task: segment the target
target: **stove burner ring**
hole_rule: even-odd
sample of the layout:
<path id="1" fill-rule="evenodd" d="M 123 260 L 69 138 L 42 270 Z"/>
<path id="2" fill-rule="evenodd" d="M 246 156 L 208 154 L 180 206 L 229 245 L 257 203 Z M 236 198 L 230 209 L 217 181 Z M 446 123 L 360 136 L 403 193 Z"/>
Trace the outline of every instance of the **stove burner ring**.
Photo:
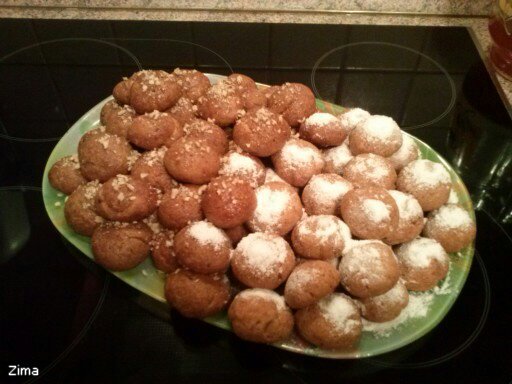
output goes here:
<path id="1" fill-rule="evenodd" d="M 436 61 L 427 55 L 414 49 L 397 44 L 385 42 L 371 41 L 366 41 L 362 42 L 358 42 L 346 44 L 332 49 L 322 55 L 315 63 L 312 70 L 310 79 L 313 90 L 316 96 L 321 99 L 322 98 L 316 86 L 315 78 L 316 72 L 321 62 L 334 52 L 340 51 L 348 48 L 362 46 L 384 46 L 402 49 L 420 56 L 438 68 L 440 72 L 442 72 L 448 81 L 451 93 L 451 99 L 445 110 L 439 115 L 433 119 L 427 122 L 410 126 L 402 127 L 403 130 L 410 131 L 431 125 L 443 119 L 454 107 L 456 100 L 456 87 L 454 82 L 447 70 Z"/>
<path id="2" fill-rule="evenodd" d="M 491 303 L 491 287 L 487 271 L 484 263 L 478 251 L 475 248 L 475 257 L 481 270 L 484 284 L 485 300 L 480 318 L 476 327 L 466 340 L 459 346 L 447 353 L 437 358 L 432 359 L 420 362 L 410 363 L 398 363 L 388 362 L 380 359 L 372 358 L 368 359 L 368 363 L 378 366 L 388 368 L 414 369 L 419 368 L 426 368 L 434 366 L 454 358 L 468 348 L 477 338 L 483 329 L 489 314 Z"/>
<path id="3" fill-rule="evenodd" d="M 18 54 L 34 48 L 46 45 L 65 42 L 90 42 L 104 44 L 118 49 L 125 53 L 132 59 L 139 70 L 143 69 L 141 64 L 137 57 L 127 49 L 119 45 L 109 41 L 91 38 L 65 38 L 61 39 L 57 39 L 49 40 L 23 47 L 8 54 L 0 58 L 0 63 Z M 34 143 L 58 141 L 62 137 L 42 138 L 27 138 L 8 135 L 4 127 L 4 133 L 0 132 L 0 139 L 4 139 L 13 141 Z"/>

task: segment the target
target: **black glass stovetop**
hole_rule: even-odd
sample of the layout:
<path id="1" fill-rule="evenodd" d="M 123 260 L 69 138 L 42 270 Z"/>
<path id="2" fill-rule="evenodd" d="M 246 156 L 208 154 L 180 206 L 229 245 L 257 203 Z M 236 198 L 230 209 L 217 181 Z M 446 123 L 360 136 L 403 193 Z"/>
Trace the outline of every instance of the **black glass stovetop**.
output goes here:
<path id="1" fill-rule="evenodd" d="M 512 266 L 512 121 L 466 28 L 161 22 L 109 21 L 0 20 L 0 382 L 95 383 L 211 382 L 306 383 L 328 382 L 359 383 L 507 383 L 512 379 L 510 277 Z M 390 115 L 405 129 L 431 145 L 453 165 L 465 180 L 475 205 L 478 225 L 475 259 L 463 291 L 446 318 L 430 333 L 401 350 L 367 359 L 343 361 L 320 360 L 242 341 L 229 333 L 198 321 L 187 320 L 165 310 L 95 266 L 58 235 L 46 215 L 41 196 L 41 179 L 46 160 L 57 141 L 82 114 L 110 94 L 115 82 L 141 68 L 172 69 L 177 66 L 196 68 L 204 72 L 227 74 L 240 71 L 263 83 L 303 82 L 312 88 L 318 97 L 349 107 L 358 106 L 376 114 Z M 9 377 L 9 365 L 39 368 L 39 377 Z"/>

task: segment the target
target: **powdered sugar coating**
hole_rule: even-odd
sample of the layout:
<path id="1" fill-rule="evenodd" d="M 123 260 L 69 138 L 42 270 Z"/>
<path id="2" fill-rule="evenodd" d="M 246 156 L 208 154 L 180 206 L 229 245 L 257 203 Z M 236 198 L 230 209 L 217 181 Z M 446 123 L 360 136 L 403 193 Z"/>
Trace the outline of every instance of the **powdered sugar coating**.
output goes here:
<path id="1" fill-rule="evenodd" d="M 304 145 L 304 141 L 296 139 L 290 139 L 280 151 L 280 156 L 285 166 L 293 169 L 302 168 L 321 163 L 323 169 L 323 159 L 320 152 L 314 148 L 306 145 Z"/>
<path id="2" fill-rule="evenodd" d="M 391 162 L 397 171 L 404 167 L 412 161 L 416 160 L 419 156 L 419 149 L 415 141 L 408 135 L 402 132 L 402 144 L 400 148 L 388 158 Z"/>
<path id="3" fill-rule="evenodd" d="M 399 211 L 399 218 L 408 221 L 413 220 L 419 217 L 423 217 L 423 212 L 421 207 L 417 200 L 411 195 L 395 190 L 390 190 L 389 193 L 392 196 L 396 203 Z"/>
<path id="4" fill-rule="evenodd" d="M 408 164 L 402 171 L 404 177 L 410 178 L 411 182 L 416 186 L 429 188 L 444 184 L 451 184 L 451 179 L 449 174 L 442 164 L 425 159 L 418 159 Z"/>
<path id="5" fill-rule="evenodd" d="M 229 240 L 222 230 L 219 229 L 212 224 L 208 222 L 204 221 L 200 221 L 190 225 L 187 230 L 187 233 L 197 241 L 201 245 L 212 245 L 214 249 L 219 249 L 225 245 Z"/>
<path id="6" fill-rule="evenodd" d="M 303 203 L 308 214 L 336 214 L 341 200 L 346 193 L 353 188 L 352 183 L 344 179 L 340 176 L 336 174 L 319 174 L 312 177 L 306 186 L 303 191 L 302 198 Z"/>
<path id="7" fill-rule="evenodd" d="M 367 199 L 363 201 L 363 209 L 366 214 L 366 217 L 370 219 L 371 221 L 379 223 L 390 219 L 390 213 L 388 208 L 386 204 L 380 200 L 372 199 Z"/>
<path id="8" fill-rule="evenodd" d="M 448 263 L 448 257 L 442 246 L 436 240 L 420 237 L 401 245 L 396 250 L 396 254 L 402 263 L 413 268 L 427 268 L 434 259 L 441 263 Z"/>
<path id="9" fill-rule="evenodd" d="M 373 185 L 385 188 L 386 189 L 394 189 L 397 176 L 390 162 L 384 157 L 370 153 L 356 155 L 345 165 L 343 174 L 345 178 L 357 185 Z"/>
<path id="10" fill-rule="evenodd" d="M 317 303 L 322 314 L 329 323 L 333 326 L 336 331 L 344 333 L 351 332 L 360 326 L 360 322 L 353 319 L 353 317 L 359 317 L 357 308 L 351 299 L 347 295 L 340 293 L 334 293 L 322 299 Z"/>
<path id="11" fill-rule="evenodd" d="M 324 150 L 324 159 L 325 161 L 324 172 L 335 173 L 341 175 L 343 174 L 343 170 L 345 166 L 353 157 L 353 156 L 346 142 L 338 146 Z"/>
<path id="12" fill-rule="evenodd" d="M 441 228 L 454 229 L 467 229 L 473 225 L 473 221 L 469 214 L 465 209 L 458 205 L 454 204 L 448 204 L 441 207 L 437 210 L 432 212 L 430 218 L 429 216 L 429 221 L 431 221 L 431 225 Z"/>
<path id="13" fill-rule="evenodd" d="M 246 299 L 255 298 L 255 297 L 261 299 L 273 302 L 276 306 L 278 310 L 287 310 L 287 306 L 283 297 L 272 290 L 260 288 L 253 288 L 244 290 L 237 295 L 238 297 Z"/>
<path id="14" fill-rule="evenodd" d="M 303 123 L 307 125 L 322 126 L 329 124 L 338 122 L 338 119 L 333 115 L 329 113 L 320 112 L 316 112 L 307 118 Z"/>
<path id="15" fill-rule="evenodd" d="M 353 130 L 358 124 L 371 116 L 370 113 L 360 108 L 353 108 L 344 113 L 339 115 L 339 119 L 343 126 L 349 131 Z"/>

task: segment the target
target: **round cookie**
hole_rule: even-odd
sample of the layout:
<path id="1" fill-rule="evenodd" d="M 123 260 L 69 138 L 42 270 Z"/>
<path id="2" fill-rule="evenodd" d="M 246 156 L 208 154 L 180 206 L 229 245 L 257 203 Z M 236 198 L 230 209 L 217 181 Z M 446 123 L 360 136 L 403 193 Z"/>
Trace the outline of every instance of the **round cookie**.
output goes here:
<path id="1" fill-rule="evenodd" d="M 184 267 L 198 273 L 207 274 L 222 272 L 226 271 L 230 263 L 231 243 L 229 239 L 224 232 L 208 222 L 204 221 L 198 221 L 187 226 L 180 230 L 176 235 L 174 239 L 174 248 L 178 262 Z"/>
<path id="2" fill-rule="evenodd" d="M 304 308 L 315 303 L 322 298 L 332 293 L 340 282 L 340 276 L 335 266 L 327 261 L 315 260 L 307 260 L 299 264 L 294 268 L 286 282 L 284 293 L 285 301 L 291 308 L 295 309 Z"/>
<path id="3" fill-rule="evenodd" d="M 114 271 L 122 271 L 132 269 L 141 263 L 148 257 L 150 250 L 150 243 L 153 233 L 147 225 L 143 223 L 105 223 L 98 227 L 92 235 L 91 244 L 94 260 L 105 268 Z"/>
<path id="4" fill-rule="evenodd" d="M 361 122 L 365 120 L 371 116 L 368 112 L 360 108 L 353 108 L 339 115 L 339 119 L 342 125 L 345 129 L 349 133 Z"/>
<path id="5" fill-rule="evenodd" d="M 205 95 L 208 90 L 211 86 L 210 82 L 207 76 L 201 72 L 194 69 L 191 70 L 176 68 L 171 75 L 171 76 L 175 78 L 177 83 L 181 88 L 183 97 L 185 97 L 195 103 L 199 100 L 199 98 Z"/>
<path id="6" fill-rule="evenodd" d="M 115 221 L 128 222 L 141 220 L 147 217 L 155 211 L 157 207 L 157 191 L 144 182 L 129 176 L 123 175 L 118 175 L 109 180 L 100 187 L 96 196 L 96 209 L 97 213 L 106 219 Z"/>
<path id="7" fill-rule="evenodd" d="M 316 110 L 316 104 L 313 92 L 305 85 L 298 83 L 285 83 L 271 93 L 267 101 L 268 107 L 270 110 L 283 116 L 290 126 L 296 127 L 306 118 L 313 114 Z"/>
<path id="8" fill-rule="evenodd" d="M 386 292 L 382 294 L 364 299 L 360 299 L 361 312 L 363 317 L 373 322 L 386 322 L 392 320 L 397 317 L 408 304 L 409 300 L 409 294 L 403 282 L 400 279 L 395 286 Z"/>
<path id="9" fill-rule="evenodd" d="M 82 175 L 88 180 L 97 180 L 104 182 L 118 174 L 124 174 L 128 173 L 129 167 L 129 163 L 128 159 L 132 151 L 130 144 L 123 138 L 119 136 L 106 133 L 104 127 L 89 131 L 83 135 L 78 144 L 78 156 Z"/>
<path id="10" fill-rule="evenodd" d="M 165 146 L 157 149 L 143 153 L 135 162 L 131 170 L 131 175 L 134 179 L 138 179 L 145 182 L 152 187 L 157 189 L 163 193 L 176 187 L 177 183 L 170 177 L 165 168 L 163 163 L 163 159 L 167 149 Z"/>
<path id="11" fill-rule="evenodd" d="M 164 164 L 166 169 L 173 178 L 183 183 L 202 184 L 207 183 L 218 174 L 220 167 L 220 159 L 221 155 L 215 150 L 205 138 L 190 136 L 186 136 L 179 139 L 170 146 L 164 157 Z"/>
<path id="12" fill-rule="evenodd" d="M 304 258 L 313 259 L 331 259 L 340 256 L 344 246 L 343 236 L 339 218 L 332 215 L 309 216 L 299 222 L 293 230 L 291 239 L 293 248 L 298 255 Z"/>
<path id="13" fill-rule="evenodd" d="M 197 106 L 192 103 L 192 101 L 185 97 L 181 97 L 174 106 L 165 111 L 173 117 L 183 126 L 188 123 L 196 119 Z"/>
<path id="14" fill-rule="evenodd" d="M 407 165 L 399 172 L 396 185 L 398 190 L 411 194 L 417 199 L 424 211 L 430 211 L 438 208 L 447 202 L 450 194 L 451 186 L 451 176 L 442 164 L 433 162 L 425 159 L 419 159 L 411 162 Z"/>
<path id="15" fill-rule="evenodd" d="M 471 243 L 474 239 L 476 235 L 476 226 L 473 220 L 467 211 L 462 207 L 456 204 L 447 204 L 429 213 L 428 218 L 423 231 L 423 236 L 434 239 L 440 243 L 447 252 L 456 252 L 462 249 Z"/>
<path id="16" fill-rule="evenodd" d="M 189 184 L 184 184 L 165 193 L 162 198 L 159 206 L 157 212 L 159 222 L 165 227 L 174 230 L 179 230 L 192 222 L 202 220 L 204 217 L 201 206 L 202 195 L 206 189 L 206 186 L 200 186 Z"/>
<path id="17" fill-rule="evenodd" d="M 178 269 L 180 266 L 176 259 L 176 255 L 174 249 L 174 238 L 175 234 L 173 231 L 165 230 L 154 235 L 154 236 L 151 242 L 151 257 L 155 268 L 165 273 L 171 273 Z"/>
<path id="18" fill-rule="evenodd" d="M 388 159 L 371 153 L 356 155 L 346 164 L 343 170 L 343 176 L 349 181 L 358 186 L 372 186 L 381 187 L 387 189 L 394 189 L 397 176 L 395 171 Z"/>
<path id="19" fill-rule="evenodd" d="M 292 313 L 286 305 L 283 297 L 270 290 L 264 289 L 246 289 L 236 295 L 228 310 L 228 317 L 231 323 L 233 330 L 237 336 L 245 340 L 260 343 L 274 343 L 288 338 L 291 334 L 293 329 L 294 321 Z"/>
<path id="20" fill-rule="evenodd" d="M 256 207 L 256 196 L 254 190 L 248 181 L 241 178 L 229 176 L 219 176 L 211 181 L 208 185 L 202 199 L 201 206 L 205 215 L 206 219 L 218 227 L 223 228 L 230 228 L 238 226 L 242 224 L 251 218 Z"/>
<path id="21" fill-rule="evenodd" d="M 295 265 L 295 259 L 294 254 L 288 243 L 281 237 L 277 235 L 258 232 L 250 234 L 243 238 L 238 244 L 232 255 L 231 264 L 231 268 L 234 275 L 239 281 L 249 287 L 256 288 L 260 288 L 275 289 L 285 281 L 291 272 Z"/>
<path id="22" fill-rule="evenodd" d="M 363 239 L 382 239 L 391 234 L 398 227 L 398 208 L 394 200 L 391 196 L 385 189 L 376 187 L 363 187 L 348 191 L 340 202 L 340 212 L 344 222 L 348 225 L 353 235 Z"/>
<path id="23" fill-rule="evenodd" d="M 100 115 L 100 123 L 104 126 L 107 133 L 114 134 L 126 138 L 128 130 L 136 114 L 133 108 L 128 105 L 121 106 L 114 100 L 109 100 L 102 108 Z"/>
<path id="24" fill-rule="evenodd" d="M 323 151 L 324 159 L 325 163 L 324 167 L 323 172 L 328 173 L 335 173 L 343 176 L 343 171 L 345 166 L 353 157 L 348 146 L 346 142 L 338 146 L 327 149 Z"/>
<path id="25" fill-rule="evenodd" d="M 309 180 L 313 175 L 321 173 L 324 167 L 324 162 L 322 152 L 312 144 L 304 140 L 292 138 L 285 143 L 279 152 L 272 155 L 272 160 L 276 173 L 287 182 L 296 187 L 302 187 L 306 185 Z"/>
<path id="26" fill-rule="evenodd" d="M 131 143 L 140 148 L 147 150 L 151 150 L 163 146 L 164 144 L 168 146 L 184 135 L 183 129 L 180 123 L 168 113 L 156 111 L 135 117 L 127 132 L 127 138 Z"/>
<path id="27" fill-rule="evenodd" d="M 55 162 L 51 168 L 48 174 L 49 181 L 52 187 L 62 192 L 67 195 L 69 195 L 77 189 L 81 185 L 85 184 L 87 181 L 80 171 L 80 165 L 77 155 L 73 155 L 64 157 Z"/>
<path id="28" fill-rule="evenodd" d="M 303 121 L 300 126 L 299 133 L 301 138 L 312 143 L 317 146 L 322 147 L 329 147 L 341 145 L 347 136 L 347 131 L 340 122 L 338 118 L 331 114 L 322 112 L 316 112 Z"/>
<path id="29" fill-rule="evenodd" d="M 97 227 L 104 222 L 104 219 L 95 212 L 95 200 L 100 184 L 97 180 L 95 180 L 80 186 L 67 198 L 64 208 L 64 212 L 67 224 L 77 233 L 86 236 L 91 236 Z"/>
<path id="30" fill-rule="evenodd" d="M 415 160 L 419 157 L 419 149 L 413 138 L 403 132 L 402 133 L 402 144 L 400 148 L 388 158 L 391 163 L 397 172 L 411 162 Z"/>
<path id="31" fill-rule="evenodd" d="M 198 113 L 204 120 L 210 120 L 214 123 L 222 127 L 228 126 L 233 124 L 243 109 L 243 102 L 235 88 L 229 80 L 221 80 L 208 89 L 205 95 L 198 99 Z"/>
<path id="32" fill-rule="evenodd" d="M 133 84 L 133 80 L 125 77 L 115 85 L 112 93 L 114 98 L 116 102 L 122 105 L 125 104 L 129 104 L 130 100 L 131 88 Z"/>
<path id="33" fill-rule="evenodd" d="M 156 71 L 152 70 L 144 70 L 137 73 L 130 90 L 130 104 L 138 114 L 142 114 L 151 112 L 155 110 L 162 112 L 172 107 L 181 96 L 182 92 L 181 87 L 176 83 L 175 79 L 165 72 L 160 70 Z"/>
<path id="34" fill-rule="evenodd" d="M 338 267 L 340 272 L 342 286 L 351 294 L 360 298 L 366 298 L 382 294 L 391 289 L 397 282 L 400 276 L 400 267 L 398 261 L 391 248 L 380 241 L 363 241 L 354 245 L 344 252 Z"/>
<path id="35" fill-rule="evenodd" d="M 395 190 L 390 190 L 389 193 L 396 202 L 398 209 L 398 224 L 395 230 L 382 240 L 389 245 L 394 245 L 412 240 L 413 239 L 420 235 L 424 225 L 423 211 L 417 200 L 411 195 Z"/>
<path id="36" fill-rule="evenodd" d="M 223 275 L 204 275 L 183 269 L 177 269 L 176 271 L 168 275 L 165 285 L 165 295 L 166 299 L 172 308 L 174 308 L 182 315 L 189 318 L 202 318 L 214 315 L 226 307 L 229 300 L 230 292 L 230 287 L 228 279 Z"/>
<path id="37" fill-rule="evenodd" d="M 341 200 L 346 193 L 353 188 L 353 185 L 342 177 L 333 173 L 326 173 L 322 174 L 318 174 L 313 176 L 303 190 L 302 195 L 302 200 L 306 213 L 310 215 L 334 215 L 338 214 Z"/>
<path id="38" fill-rule="evenodd" d="M 366 153 L 373 153 L 385 157 L 389 156 L 396 152 L 402 145 L 402 134 L 400 128 L 392 118 L 385 116 L 377 115 L 373 115 L 360 122 L 350 133 L 349 139 L 350 139 L 349 145 L 351 152 L 355 155 Z"/>
<path id="39" fill-rule="evenodd" d="M 289 233 L 302 216 L 303 210 L 301 201 L 297 193 L 290 185 L 280 182 L 269 182 L 257 188 L 255 192 L 257 203 L 252 217 L 248 222 L 248 226 L 254 232 L 266 232 L 275 233 L 282 236 Z"/>
<path id="40" fill-rule="evenodd" d="M 346 295 L 341 293 L 334 293 L 323 298 L 318 302 L 305 308 L 298 310 L 295 315 L 295 321 L 299 334 L 307 341 L 321 348 L 330 349 L 351 349 L 356 345 L 361 335 L 362 327 L 362 323 L 358 308 L 352 299 Z"/>
<path id="41" fill-rule="evenodd" d="M 190 137 L 195 137 L 199 138 L 204 139 L 208 142 L 210 147 L 222 155 L 227 152 L 228 148 L 228 141 L 227 136 L 224 130 L 218 126 L 210 122 L 203 120 L 195 119 L 183 127 L 185 134 Z"/>
<path id="42" fill-rule="evenodd" d="M 262 107 L 257 109 L 250 110 L 236 122 L 233 132 L 233 139 L 236 144 L 245 151 L 253 155 L 261 157 L 269 156 L 279 151 L 285 144 L 291 134 L 291 128 L 283 117 L 273 112 L 266 108 Z"/>
<path id="43" fill-rule="evenodd" d="M 409 242 L 402 244 L 395 249 L 396 255 L 400 262 L 401 273 L 406 285 L 407 289 L 417 291 L 424 291 L 432 288 L 447 275 L 449 268 L 449 258 L 442 246 L 436 240 L 419 237 Z"/>
<path id="44" fill-rule="evenodd" d="M 256 157 L 244 152 L 230 151 L 221 160 L 221 164 L 219 172 L 219 175 L 232 176 L 246 179 L 254 189 L 265 182 L 265 167 L 261 161 Z"/>

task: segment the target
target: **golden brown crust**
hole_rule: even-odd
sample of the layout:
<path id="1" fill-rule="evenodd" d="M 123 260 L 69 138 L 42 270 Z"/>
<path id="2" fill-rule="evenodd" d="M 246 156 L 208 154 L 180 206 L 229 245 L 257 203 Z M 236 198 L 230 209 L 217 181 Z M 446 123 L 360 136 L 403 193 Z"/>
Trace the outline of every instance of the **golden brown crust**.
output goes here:
<path id="1" fill-rule="evenodd" d="M 131 172 L 131 176 L 136 179 L 138 179 L 159 190 L 164 193 L 171 190 L 173 188 L 177 187 L 177 182 L 171 178 L 171 177 L 167 172 L 163 164 L 163 157 L 165 153 L 165 148 L 145 152 L 138 158 L 132 167 Z"/>
<path id="2" fill-rule="evenodd" d="M 211 86 L 209 79 L 201 72 L 194 69 L 190 70 L 188 69 L 184 69 L 176 68 L 173 72 L 171 76 L 175 78 L 178 85 L 182 88 L 183 96 L 189 99 L 192 103 L 196 103 L 200 97 L 204 96 L 208 90 Z"/>
<path id="3" fill-rule="evenodd" d="M 182 92 L 181 88 L 169 74 L 163 71 L 144 70 L 133 81 L 130 91 L 130 105 L 134 108 L 137 113 L 142 114 L 151 112 L 155 110 L 162 112 L 172 107 L 181 96 Z"/>
<path id="4" fill-rule="evenodd" d="M 126 138 L 128 130 L 133 121 L 136 116 L 135 111 L 129 105 L 121 106 L 114 100 L 109 100 L 102 108 L 100 115 L 100 123 L 105 126 L 106 132 Z"/>
<path id="5" fill-rule="evenodd" d="M 204 217 L 201 206 L 202 194 L 206 187 L 189 184 L 184 184 L 165 193 L 158 208 L 158 218 L 161 224 L 165 227 L 174 230 L 179 230 L 192 222 L 202 220 Z"/>
<path id="6" fill-rule="evenodd" d="M 91 236 L 94 231 L 104 220 L 95 212 L 95 200 L 98 189 L 100 185 L 97 181 L 93 181 L 78 187 L 68 198 L 65 203 L 64 210 L 66 221 L 73 230 L 79 234 L 86 236 Z"/>
<path id="7" fill-rule="evenodd" d="M 146 259 L 149 254 L 150 248 L 150 242 L 153 234 L 149 227 L 143 223 L 130 223 L 118 224 L 106 223 L 97 228 L 93 233 L 91 241 L 92 249 L 95 261 L 103 267 L 113 271 L 120 271 L 132 269 Z"/>
<path id="8" fill-rule="evenodd" d="M 202 318 L 216 314 L 226 306 L 229 299 L 230 286 L 228 280 L 222 275 L 204 275 L 191 272 L 184 269 L 178 269 L 167 277 L 165 288 L 165 296 L 169 304 L 184 316 L 191 318 Z"/>
<path id="9" fill-rule="evenodd" d="M 372 186 L 381 187 L 389 190 L 394 189 L 397 175 L 390 161 L 386 158 L 370 153 L 365 154 L 361 154 L 354 157 L 347 163 L 343 169 L 343 176 L 357 186 Z"/>
<path id="10" fill-rule="evenodd" d="M 260 343 L 274 343 L 289 337 L 293 329 L 293 316 L 290 311 L 286 306 L 282 307 L 271 299 L 264 296 L 256 296 L 244 294 L 243 291 L 237 295 L 229 307 L 228 314 L 233 330 L 237 336 L 245 340 Z M 271 291 L 267 291 L 269 295 L 273 294 L 278 295 Z"/>
<path id="11" fill-rule="evenodd" d="M 291 308 L 296 309 L 303 308 L 313 304 L 322 298 L 332 293 L 340 282 L 340 277 L 339 273 L 334 265 L 326 261 L 316 260 L 306 260 L 297 265 L 291 273 L 285 285 L 284 295 L 286 302 Z"/>
<path id="12" fill-rule="evenodd" d="M 166 230 L 154 235 L 152 241 L 151 257 L 155 268 L 166 273 L 171 273 L 178 269 L 180 266 L 176 258 L 176 255 L 174 249 L 174 240 L 175 232 Z"/>
<path id="13" fill-rule="evenodd" d="M 127 132 L 127 139 L 136 146 L 147 150 L 151 150 L 165 145 L 169 145 L 185 134 L 180 123 L 168 113 L 161 113 L 157 111 L 153 111 L 153 112 L 138 116 L 134 119 Z"/>
<path id="14" fill-rule="evenodd" d="M 80 171 L 80 165 L 78 161 L 78 157 L 76 156 L 67 156 L 60 159 L 53 165 L 49 172 L 48 176 L 50 184 L 55 188 L 67 195 L 69 195 L 77 189 L 81 185 L 85 184 L 87 181 Z"/>
<path id="15" fill-rule="evenodd" d="M 290 126 L 295 127 L 299 125 L 303 120 L 313 114 L 316 110 L 315 96 L 311 90 L 305 85 L 297 83 L 286 83 L 271 92 L 268 101 L 268 105 L 269 109 L 283 116 Z"/>

